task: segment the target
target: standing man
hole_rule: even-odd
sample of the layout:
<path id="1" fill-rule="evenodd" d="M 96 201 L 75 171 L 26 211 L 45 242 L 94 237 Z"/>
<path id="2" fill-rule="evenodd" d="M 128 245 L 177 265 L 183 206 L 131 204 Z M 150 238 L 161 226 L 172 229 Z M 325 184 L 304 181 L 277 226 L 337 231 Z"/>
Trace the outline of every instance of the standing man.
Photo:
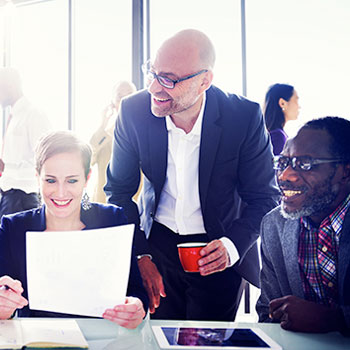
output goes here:
<path id="1" fill-rule="evenodd" d="M 295 138 L 288 141 L 281 155 L 276 158 L 276 167 L 279 185 L 282 192 L 282 204 L 264 217 L 262 224 L 262 254 L 261 295 L 256 306 L 260 322 L 279 322 L 284 329 L 307 332 L 345 331 L 350 335 L 350 173 L 350 121 L 335 117 L 328 117 L 310 121 L 301 128 Z"/>
<path id="2" fill-rule="evenodd" d="M 116 125 L 112 157 L 107 172 L 107 184 L 105 188 L 110 202 L 123 206 L 130 221 L 138 223 L 141 218 L 141 231 L 136 232 L 135 242 L 139 266 L 143 281 L 150 297 L 150 310 L 153 318 L 207 320 L 234 320 L 243 285 L 242 278 L 258 286 L 259 263 L 256 243 L 259 233 L 260 222 L 264 214 L 275 206 L 278 193 L 274 178 L 271 148 L 259 105 L 237 96 L 226 94 L 212 85 L 215 56 L 213 45 L 206 35 L 196 30 L 184 30 L 164 42 L 158 51 L 154 62 L 149 62 L 143 67 L 148 79 L 148 89 L 123 100 Z M 200 273 L 184 273 L 179 261 L 176 244 L 184 242 L 195 242 L 205 241 L 209 244 L 201 250 Z M 131 200 L 139 185 L 140 166 L 144 175 L 144 185 L 139 207 Z"/>
<path id="3" fill-rule="evenodd" d="M 8 107 L 10 110 L 4 134 L 0 159 L 0 190 L 1 194 L 0 205 L 0 219 L 3 215 L 38 207 L 39 203 L 37 192 L 38 188 L 34 160 L 34 149 L 38 140 L 42 134 L 50 130 L 50 124 L 47 118 L 35 108 L 30 103 L 23 95 L 22 87 L 19 73 L 13 68 L 8 67 L 4 68 L 0 68 L 0 103 L 3 109 Z"/>

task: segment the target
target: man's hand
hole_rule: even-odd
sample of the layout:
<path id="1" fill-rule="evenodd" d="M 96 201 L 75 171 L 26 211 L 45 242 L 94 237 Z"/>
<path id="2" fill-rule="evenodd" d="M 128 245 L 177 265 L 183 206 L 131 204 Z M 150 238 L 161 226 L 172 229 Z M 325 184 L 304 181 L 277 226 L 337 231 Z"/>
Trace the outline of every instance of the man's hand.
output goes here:
<path id="1" fill-rule="evenodd" d="M 284 297 L 278 298 L 271 301 L 269 307 L 269 315 L 271 319 L 279 321 L 283 329 L 302 332 L 322 333 L 331 331 L 342 330 L 345 326 L 345 322 L 344 317 L 341 311 L 337 309 L 333 309 L 329 307 L 299 298 L 295 296 L 290 295 Z"/>
<path id="2" fill-rule="evenodd" d="M 138 266 L 143 280 L 143 284 L 148 294 L 149 298 L 149 309 L 151 314 L 155 312 L 155 310 L 160 304 L 160 297 L 167 297 L 164 289 L 163 280 L 156 266 L 149 257 L 145 256 L 138 260 Z"/>
<path id="3" fill-rule="evenodd" d="M 199 266 L 199 271 L 202 276 L 205 276 L 217 272 L 225 270 L 229 264 L 229 258 L 228 253 L 223 243 L 219 240 L 213 240 L 205 247 L 199 252 L 202 257 L 198 262 Z"/>
<path id="4" fill-rule="evenodd" d="M 112 102 L 106 106 L 103 110 L 101 114 L 101 123 L 100 128 L 104 130 L 107 126 L 109 121 L 113 115 L 114 113 L 115 107 L 113 103 Z"/>

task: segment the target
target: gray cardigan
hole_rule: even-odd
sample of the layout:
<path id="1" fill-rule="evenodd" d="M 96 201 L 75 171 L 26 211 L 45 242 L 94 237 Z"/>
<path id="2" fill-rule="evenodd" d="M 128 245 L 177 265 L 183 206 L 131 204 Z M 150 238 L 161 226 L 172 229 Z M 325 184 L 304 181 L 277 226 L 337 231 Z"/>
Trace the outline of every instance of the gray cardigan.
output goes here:
<path id="1" fill-rule="evenodd" d="M 271 322 L 268 315 L 269 307 L 269 302 L 273 299 L 288 295 L 293 295 L 304 299 L 304 294 L 299 270 L 298 259 L 298 240 L 300 232 L 300 220 L 292 220 L 283 218 L 280 212 L 280 207 L 277 207 L 267 214 L 264 218 L 261 225 L 261 238 L 262 242 L 261 247 L 262 260 L 261 283 L 261 294 L 256 307 L 259 317 L 259 322 Z M 338 264 L 337 268 L 338 276 L 338 282 L 339 304 L 344 314 L 347 326 L 350 330 L 350 212 L 348 211 L 345 218 L 340 240 L 338 256 Z"/>

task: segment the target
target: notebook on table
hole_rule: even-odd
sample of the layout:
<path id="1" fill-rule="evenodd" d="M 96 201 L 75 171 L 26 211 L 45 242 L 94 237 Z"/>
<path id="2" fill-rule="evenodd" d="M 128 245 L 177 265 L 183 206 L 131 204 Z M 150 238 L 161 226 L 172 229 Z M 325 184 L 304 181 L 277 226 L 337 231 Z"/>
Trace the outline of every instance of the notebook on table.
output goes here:
<path id="1" fill-rule="evenodd" d="M 88 348 L 88 344 L 85 339 L 76 321 L 67 319 L 60 320 L 40 319 L 15 319 L 11 320 L 4 320 L 0 321 L 0 349 L 20 349 L 24 347 L 29 348 Z"/>

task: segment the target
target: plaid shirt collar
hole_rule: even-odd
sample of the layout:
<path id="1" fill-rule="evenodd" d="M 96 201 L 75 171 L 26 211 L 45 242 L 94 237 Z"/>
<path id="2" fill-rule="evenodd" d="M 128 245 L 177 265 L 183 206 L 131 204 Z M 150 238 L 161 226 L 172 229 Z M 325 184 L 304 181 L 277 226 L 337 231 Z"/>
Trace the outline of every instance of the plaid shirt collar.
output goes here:
<path id="1" fill-rule="evenodd" d="M 345 215 L 350 207 L 350 193 L 345 200 L 327 217 L 321 222 L 320 226 L 321 228 L 324 224 L 324 223 L 329 221 L 334 232 L 335 232 L 335 236 L 339 239 L 340 234 L 343 224 L 345 216 Z M 307 230 L 311 230 L 313 226 L 309 217 L 302 217 L 301 219 L 301 223 Z"/>
<path id="2" fill-rule="evenodd" d="M 323 220 L 318 228 L 314 227 L 308 217 L 301 218 L 301 229 L 298 247 L 298 259 L 305 298 L 312 301 L 331 306 L 335 306 L 338 304 L 337 275 L 336 257 L 339 247 L 340 236 L 344 221 L 345 215 L 350 206 L 350 193 L 347 198 L 328 216 Z"/>

